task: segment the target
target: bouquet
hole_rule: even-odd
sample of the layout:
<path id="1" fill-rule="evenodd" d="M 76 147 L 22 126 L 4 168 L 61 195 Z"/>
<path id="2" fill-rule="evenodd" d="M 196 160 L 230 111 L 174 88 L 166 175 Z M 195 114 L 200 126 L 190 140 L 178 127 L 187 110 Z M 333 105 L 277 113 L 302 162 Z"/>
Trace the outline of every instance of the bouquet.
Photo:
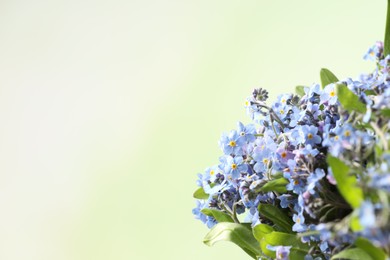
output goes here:
<path id="1" fill-rule="evenodd" d="M 390 253 L 390 54 L 390 20 L 388 15 L 385 41 L 377 43 L 369 49 L 363 58 L 375 62 L 375 68 L 371 73 L 363 74 L 358 78 L 339 80 L 330 70 L 322 69 L 320 73 L 321 83 L 310 86 L 297 86 L 294 94 L 282 94 L 271 104 L 267 104 L 268 92 L 261 88 L 255 89 L 244 105 L 253 123 L 245 125 L 239 121 L 236 129 L 222 135 L 219 145 L 223 153 L 216 165 L 208 168 L 197 177 L 198 188 L 195 192 L 196 206 L 192 213 L 211 229 L 203 241 L 209 246 L 219 241 L 231 241 L 240 247 L 249 255 L 255 259 L 353 259 L 374 260 L 389 259 Z"/>

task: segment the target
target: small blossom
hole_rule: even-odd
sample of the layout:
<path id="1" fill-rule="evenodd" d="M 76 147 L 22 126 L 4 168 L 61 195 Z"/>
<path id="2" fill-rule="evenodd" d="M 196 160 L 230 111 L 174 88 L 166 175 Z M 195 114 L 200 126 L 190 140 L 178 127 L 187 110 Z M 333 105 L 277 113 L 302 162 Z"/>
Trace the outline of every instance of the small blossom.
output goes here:
<path id="1" fill-rule="evenodd" d="M 292 246 L 272 246 L 268 245 L 267 248 L 268 249 L 274 251 L 275 251 L 276 255 L 276 260 L 288 260 L 289 258 L 290 250 Z"/>
<path id="2" fill-rule="evenodd" d="M 361 205 L 359 211 L 359 216 L 360 224 L 361 224 L 363 228 L 374 228 L 376 225 L 376 221 L 374 205 L 369 201 L 363 201 Z"/>
<path id="3" fill-rule="evenodd" d="M 236 132 L 238 131 L 232 131 L 228 134 L 230 135 L 223 134 L 220 141 L 220 146 L 225 154 L 228 155 L 242 155 L 243 151 L 242 152 L 242 147 L 245 142 L 245 140 L 239 137 L 242 137 Z"/>
<path id="4" fill-rule="evenodd" d="M 338 100 L 336 90 L 336 85 L 334 84 L 330 84 L 325 87 L 320 96 L 320 100 L 321 104 L 327 103 L 330 105 L 335 105 Z"/>

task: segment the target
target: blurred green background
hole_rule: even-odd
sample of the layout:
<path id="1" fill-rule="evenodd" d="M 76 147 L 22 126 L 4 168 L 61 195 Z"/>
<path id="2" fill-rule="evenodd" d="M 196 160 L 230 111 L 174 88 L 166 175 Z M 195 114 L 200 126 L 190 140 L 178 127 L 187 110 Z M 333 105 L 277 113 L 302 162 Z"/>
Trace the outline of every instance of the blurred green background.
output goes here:
<path id="1" fill-rule="evenodd" d="M 248 122 L 243 106 L 245 98 L 250 95 L 254 87 L 264 87 L 270 91 L 272 100 L 278 94 L 292 91 L 296 85 L 317 83 L 320 68 L 327 67 L 341 78 L 354 77 L 373 68 L 373 64 L 362 60 L 363 53 L 377 40 L 383 40 L 386 1 L 346 0 L 321 1 L 303 0 L 283 1 L 243 0 L 151 1 L 121 0 L 102 1 L 82 0 L 0 0 L 0 255 L 0 259 L 97 259 L 170 259 L 249 259 L 240 249 L 229 243 L 221 243 L 210 249 L 201 242 L 208 229 L 193 218 L 191 211 L 196 204 L 192 197 L 198 172 L 217 162 L 220 153 L 217 143 L 222 132 L 235 128 L 237 121 Z"/>

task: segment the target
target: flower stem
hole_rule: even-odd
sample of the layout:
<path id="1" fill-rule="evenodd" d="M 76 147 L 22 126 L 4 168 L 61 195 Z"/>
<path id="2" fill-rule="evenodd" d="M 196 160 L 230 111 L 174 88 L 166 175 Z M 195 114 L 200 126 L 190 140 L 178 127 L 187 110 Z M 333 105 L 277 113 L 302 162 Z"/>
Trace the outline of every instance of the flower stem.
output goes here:
<path id="1" fill-rule="evenodd" d="M 386 26 L 385 31 L 384 48 L 384 55 L 385 57 L 390 54 L 390 0 L 388 0 L 387 11 Z"/>

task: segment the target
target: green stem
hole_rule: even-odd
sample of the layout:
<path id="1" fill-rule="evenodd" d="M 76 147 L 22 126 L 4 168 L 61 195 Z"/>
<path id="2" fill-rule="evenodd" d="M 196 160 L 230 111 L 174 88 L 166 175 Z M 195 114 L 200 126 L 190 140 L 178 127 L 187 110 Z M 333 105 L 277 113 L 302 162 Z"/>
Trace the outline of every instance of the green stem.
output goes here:
<path id="1" fill-rule="evenodd" d="M 383 132 L 375 122 L 371 122 L 370 124 L 375 131 L 379 137 L 381 139 L 384 150 L 387 151 L 388 149 L 388 143 L 386 138 Z"/>
<path id="2" fill-rule="evenodd" d="M 233 204 L 233 219 L 235 222 L 236 223 L 240 223 L 240 222 L 237 217 L 237 202 Z"/>
<path id="3" fill-rule="evenodd" d="M 388 0 L 387 12 L 386 25 L 385 33 L 384 48 L 384 55 L 385 57 L 390 54 L 390 0 Z"/>
<path id="4" fill-rule="evenodd" d="M 235 207 L 235 203 L 233 206 L 233 212 L 230 208 L 230 207 L 223 202 L 221 202 L 223 203 L 219 206 L 223 209 L 231 216 L 235 223 L 240 223 L 238 219 L 235 211 L 236 211 Z"/>

